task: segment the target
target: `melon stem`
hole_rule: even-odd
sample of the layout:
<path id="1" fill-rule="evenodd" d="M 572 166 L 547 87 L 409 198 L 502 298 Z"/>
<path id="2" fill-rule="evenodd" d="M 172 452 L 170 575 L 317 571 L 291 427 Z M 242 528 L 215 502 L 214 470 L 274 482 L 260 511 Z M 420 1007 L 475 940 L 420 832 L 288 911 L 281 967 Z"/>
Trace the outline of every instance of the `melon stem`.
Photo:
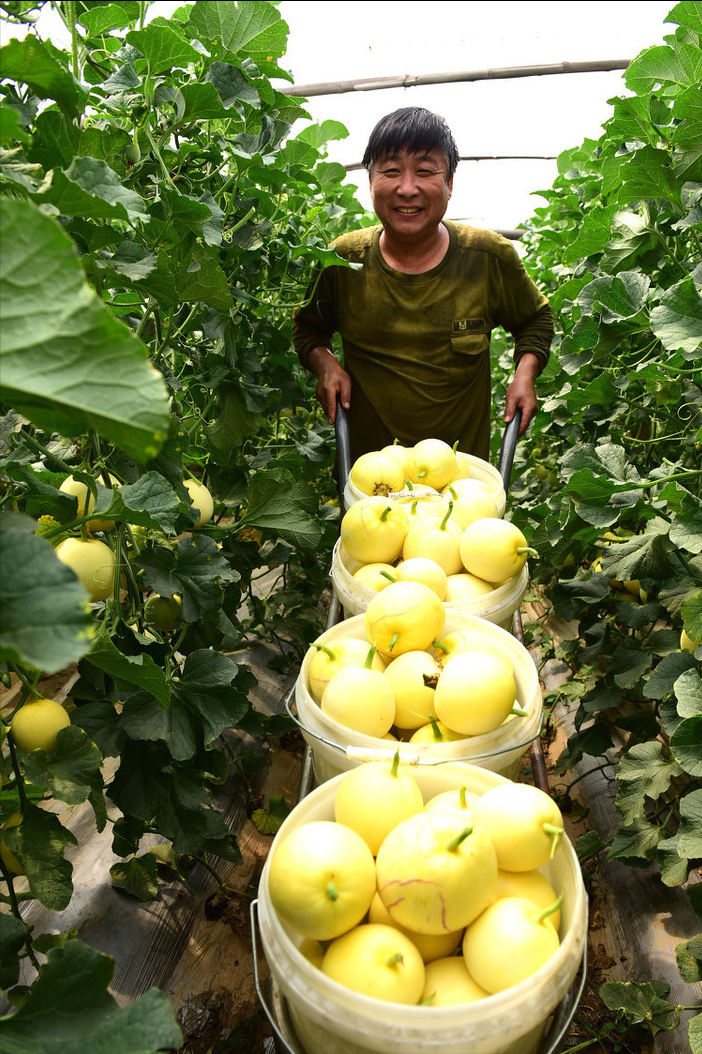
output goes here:
<path id="1" fill-rule="evenodd" d="M 392 636 L 388 647 L 388 651 L 392 652 L 393 649 L 400 637 L 399 632 L 395 632 Z"/>
<path id="2" fill-rule="evenodd" d="M 461 844 L 473 831 L 473 827 L 471 826 L 465 828 L 456 838 L 449 842 L 446 848 L 450 852 L 455 852 Z"/>
<path id="3" fill-rule="evenodd" d="M 334 901 L 338 900 L 339 896 L 338 889 L 333 881 L 329 881 L 326 887 L 326 893 L 330 900 Z"/>
<path id="4" fill-rule="evenodd" d="M 542 826 L 544 833 L 551 837 L 552 841 L 550 857 L 552 859 L 555 854 L 557 848 L 560 840 L 564 832 L 564 828 L 548 823 L 544 823 Z"/>
<path id="5" fill-rule="evenodd" d="M 333 660 L 337 657 L 335 652 L 328 646 L 317 642 L 313 642 L 310 646 L 316 649 L 325 653 L 329 658 Z"/>
<path id="6" fill-rule="evenodd" d="M 561 894 L 556 901 L 537 916 L 536 921 L 540 923 L 556 912 L 562 907 L 564 899 L 563 895 Z"/>

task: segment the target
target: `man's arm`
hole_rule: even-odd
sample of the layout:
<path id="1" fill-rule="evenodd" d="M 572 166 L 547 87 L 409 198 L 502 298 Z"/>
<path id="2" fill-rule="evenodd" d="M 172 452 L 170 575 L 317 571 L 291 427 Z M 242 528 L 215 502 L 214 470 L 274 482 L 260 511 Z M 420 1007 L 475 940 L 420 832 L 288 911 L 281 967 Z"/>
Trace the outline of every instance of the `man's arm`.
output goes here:
<path id="1" fill-rule="evenodd" d="M 349 409 L 351 394 L 351 379 L 330 350 L 324 346 L 312 348 L 307 357 L 307 366 L 316 376 L 318 381 L 316 395 L 322 406 L 330 422 L 334 424 L 336 418 L 337 394 L 345 411 Z"/>

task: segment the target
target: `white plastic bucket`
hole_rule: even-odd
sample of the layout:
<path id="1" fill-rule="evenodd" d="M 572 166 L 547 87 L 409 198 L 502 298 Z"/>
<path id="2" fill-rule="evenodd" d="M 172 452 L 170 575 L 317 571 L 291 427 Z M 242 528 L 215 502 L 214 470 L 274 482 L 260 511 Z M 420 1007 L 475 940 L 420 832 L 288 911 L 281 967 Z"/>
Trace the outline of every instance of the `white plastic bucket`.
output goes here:
<path id="1" fill-rule="evenodd" d="M 305 656 L 295 686 L 296 717 L 304 738 L 311 749 L 316 783 L 321 783 L 368 760 L 389 759 L 399 748 L 401 761 L 421 767 L 434 766 L 442 762 L 462 761 L 477 765 L 510 778 L 516 778 L 522 756 L 541 729 L 543 700 L 536 668 L 528 650 L 507 631 L 487 621 L 462 612 L 447 610 L 444 634 L 460 629 L 475 630 L 499 640 L 512 662 L 517 689 L 517 704 L 528 713 L 526 717 L 515 717 L 491 732 L 450 742 L 420 744 L 398 743 L 367 735 L 344 726 L 323 712 L 309 691 L 309 669 L 312 658 L 312 648 Z M 317 638 L 321 644 L 332 643 L 336 638 L 349 636 L 366 640 L 363 614 L 338 623 Z"/>
<path id="2" fill-rule="evenodd" d="M 259 887 L 258 919 L 263 949 L 275 983 L 282 994 L 301 1049 L 308 1054 L 536 1054 L 548 1019 L 573 984 L 584 954 L 587 929 L 587 901 L 577 857 L 569 840 L 564 837 L 554 858 L 541 869 L 555 890 L 564 895 L 559 948 L 548 962 L 524 982 L 481 1001 L 457 1006 L 436 1008 L 386 1003 L 354 992 L 329 979 L 297 950 L 302 938 L 280 921 L 272 906 L 268 883 L 269 862 L 264 866 Z M 464 786 L 471 792 L 482 793 L 503 780 L 499 775 L 464 764 L 447 764 L 414 772 L 426 801 L 436 793 Z M 285 820 L 273 842 L 269 861 L 278 844 L 303 822 L 334 819 L 333 804 L 340 776 L 309 793 Z"/>
<path id="3" fill-rule="evenodd" d="M 494 498 L 497 505 L 498 515 L 503 517 L 506 505 L 506 494 L 501 476 L 498 470 L 488 462 L 472 455 L 466 455 L 470 464 L 470 471 L 471 477 L 489 485 L 491 494 Z M 346 483 L 343 496 L 346 510 L 357 501 L 369 496 L 352 483 L 349 477 Z"/>
<path id="4" fill-rule="evenodd" d="M 510 628 L 512 616 L 522 602 L 528 586 L 529 576 L 528 567 L 526 563 L 520 573 L 488 593 L 468 599 L 447 602 L 445 606 L 449 611 L 460 611 L 485 619 L 506 629 Z M 377 592 L 355 579 L 352 574 L 362 565 L 351 558 L 338 539 L 333 551 L 331 572 L 334 589 L 343 608 L 345 619 L 363 613 Z"/>

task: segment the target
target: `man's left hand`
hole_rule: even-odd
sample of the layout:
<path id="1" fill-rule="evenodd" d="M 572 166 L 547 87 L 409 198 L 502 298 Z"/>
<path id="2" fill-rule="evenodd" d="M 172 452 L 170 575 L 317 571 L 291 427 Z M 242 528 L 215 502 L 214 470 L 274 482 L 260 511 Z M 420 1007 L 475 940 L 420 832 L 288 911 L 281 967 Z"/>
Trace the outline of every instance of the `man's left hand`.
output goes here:
<path id="1" fill-rule="evenodd" d="M 538 404 L 535 392 L 535 381 L 540 371 L 540 363 L 538 357 L 531 353 L 525 353 L 518 362 L 514 377 L 506 390 L 504 421 L 508 423 L 512 420 L 517 409 L 521 410 L 521 419 L 519 431 L 519 436 L 523 435 L 538 409 Z"/>

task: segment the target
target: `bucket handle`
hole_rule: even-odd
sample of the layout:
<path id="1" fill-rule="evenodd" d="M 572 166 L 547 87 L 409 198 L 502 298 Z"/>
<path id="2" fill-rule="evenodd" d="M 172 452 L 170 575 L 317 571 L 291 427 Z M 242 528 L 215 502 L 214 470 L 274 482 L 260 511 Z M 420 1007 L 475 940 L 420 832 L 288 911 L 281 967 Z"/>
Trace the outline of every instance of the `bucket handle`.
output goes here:
<path id="1" fill-rule="evenodd" d="M 368 761 L 391 761 L 399 748 L 394 744 L 386 750 L 382 748 L 351 747 L 343 748 L 336 743 L 323 737 L 305 726 L 293 710 L 292 703 L 295 689 L 293 685 L 285 700 L 285 709 L 291 719 L 303 733 L 351 760 Z M 449 761 L 476 764 L 482 759 L 501 755 L 522 747 L 526 747 L 540 736 L 543 725 L 543 712 L 538 727 L 533 736 L 523 742 L 512 744 L 499 750 L 486 753 L 448 758 L 435 758 L 423 752 L 400 753 L 400 763 L 411 766 L 436 766 Z"/>
<path id="2" fill-rule="evenodd" d="M 263 986 L 260 979 L 258 959 L 258 936 L 259 932 L 258 907 L 258 897 L 252 901 L 250 908 L 250 918 L 254 980 L 257 995 L 264 1011 L 285 1054 L 297 1054 L 289 1046 L 278 1025 L 274 1009 L 269 1003 L 263 990 Z"/>

